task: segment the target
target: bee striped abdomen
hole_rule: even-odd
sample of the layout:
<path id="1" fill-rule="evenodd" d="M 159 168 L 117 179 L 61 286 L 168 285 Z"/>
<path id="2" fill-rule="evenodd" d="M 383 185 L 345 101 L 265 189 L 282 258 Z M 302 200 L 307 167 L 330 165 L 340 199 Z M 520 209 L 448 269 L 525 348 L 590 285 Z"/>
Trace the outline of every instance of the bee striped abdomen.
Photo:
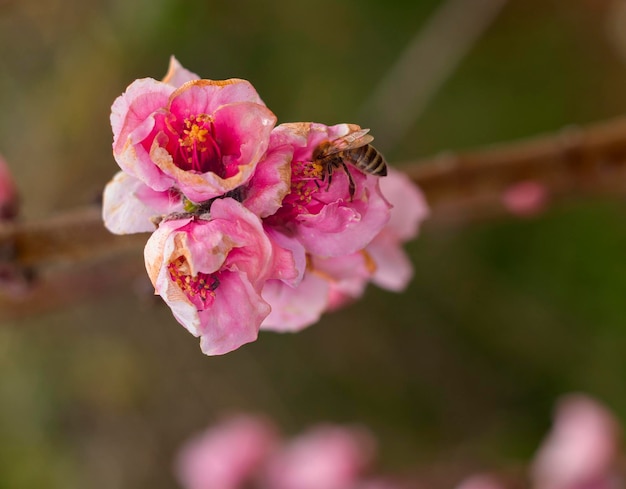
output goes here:
<path id="1" fill-rule="evenodd" d="M 347 151 L 355 167 L 365 173 L 377 176 L 387 176 L 387 165 L 385 160 L 381 153 L 372 146 L 368 144 L 367 145 Z"/>

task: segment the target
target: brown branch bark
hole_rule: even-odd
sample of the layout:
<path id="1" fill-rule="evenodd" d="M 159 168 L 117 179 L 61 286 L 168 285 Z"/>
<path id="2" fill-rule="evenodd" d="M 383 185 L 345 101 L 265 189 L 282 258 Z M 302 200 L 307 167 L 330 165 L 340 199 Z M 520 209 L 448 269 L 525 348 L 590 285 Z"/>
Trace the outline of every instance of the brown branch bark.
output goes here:
<path id="1" fill-rule="evenodd" d="M 626 196 L 626 118 L 619 118 L 585 128 L 570 127 L 553 134 L 520 142 L 508 143 L 468 152 L 448 153 L 399 166 L 422 188 L 431 207 L 431 225 L 469 222 L 474 219 L 501 215 L 508 212 L 503 202 L 503 194 L 511 186 L 523 181 L 533 181 L 545 187 L 552 203 L 583 196 Z M 123 283 L 104 276 L 111 274 L 128 278 L 128 251 L 140 262 L 140 252 L 147 239 L 147 234 L 119 236 L 109 233 L 103 226 L 99 208 L 85 208 L 39 221 L 0 224 L 0 285 L 5 282 L 5 294 L 0 294 L 0 319 L 25 315 L 72 301 L 72 297 L 84 298 L 90 287 L 96 295 L 109 285 Z M 104 268 L 99 265 L 117 255 L 126 255 L 125 265 L 118 267 L 109 260 Z M 81 278 L 81 273 L 104 275 L 102 279 L 87 281 Z M 29 287 L 15 287 L 28 281 L 29 271 L 34 271 L 34 283 Z M 63 265 L 78 265 L 84 270 L 76 273 Z M 85 267 L 87 262 L 93 264 L 92 268 Z"/>
<path id="2" fill-rule="evenodd" d="M 477 150 L 460 153 L 444 153 L 438 156 L 407 164 L 400 167 L 422 188 L 432 209 L 432 220 L 435 224 L 455 222 L 463 223 L 476 218 L 497 216 L 508 212 L 503 201 L 504 192 L 519 182 L 532 181 L 544 186 L 551 203 L 583 197 L 608 196 L 626 196 L 626 116 L 584 128 L 569 126 L 556 133 L 519 142 L 501 144 Z"/>

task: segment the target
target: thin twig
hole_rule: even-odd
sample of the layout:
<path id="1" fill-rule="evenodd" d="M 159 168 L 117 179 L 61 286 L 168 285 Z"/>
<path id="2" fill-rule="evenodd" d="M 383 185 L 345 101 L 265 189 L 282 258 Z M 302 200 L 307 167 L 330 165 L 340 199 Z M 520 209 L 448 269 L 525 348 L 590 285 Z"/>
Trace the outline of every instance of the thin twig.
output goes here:
<path id="1" fill-rule="evenodd" d="M 520 182 L 533 182 L 543 187 L 551 202 L 555 203 L 563 200 L 595 196 L 626 196 L 626 116 L 584 128 L 572 126 L 563 129 L 557 133 L 520 142 L 502 144 L 463 153 L 444 153 L 438 156 L 400 166 L 422 188 L 433 211 L 433 220 L 440 223 L 463 222 L 482 217 L 493 217 L 509 212 L 503 200 L 504 192 Z"/>
<path id="2" fill-rule="evenodd" d="M 360 119 L 366 121 L 376 135 L 376 146 L 383 152 L 390 151 L 408 131 L 440 88 L 455 70 L 470 50 L 506 4 L 506 0 L 447 0 L 432 16 L 424 27 L 420 29 L 369 99 L 364 105 Z"/>

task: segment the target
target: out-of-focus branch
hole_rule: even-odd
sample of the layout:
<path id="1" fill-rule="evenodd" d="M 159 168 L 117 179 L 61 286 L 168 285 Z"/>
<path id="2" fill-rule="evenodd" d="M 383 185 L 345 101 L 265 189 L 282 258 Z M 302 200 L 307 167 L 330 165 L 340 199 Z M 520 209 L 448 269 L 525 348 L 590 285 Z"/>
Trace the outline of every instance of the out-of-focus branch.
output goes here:
<path id="1" fill-rule="evenodd" d="M 564 200 L 596 196 L 626 196 L 626 116 L 584 128 L 571 126 L 556 133 L 519 142 L 501 144 L 477 150 L 459 153 L 450 152 L 400 166 L 423 190 L 432 209 L 432 221 L 443 224 L 453 222 L 462 223 L 482 217 L 495 217 L 509 212 L 504 200 L 505 192 L 521 182 L 533 182 L 541 186 L 552 204 Z"/>
<path id="2" fill-rule="evenodd" d="M 498 145 L 473 151 L 457 153 L 451 152 L 399 166 L 421 187 L 431 207 L 431 225 L 465 224 L 477 219 L 500 216 L 510 212 L 503 199 L 507 190 L 521 182 L 532 182 L 544 189 L 551 203 L 582 197 L 603 196 L 626 196 L 626 116 L 585 128 L 566 128 L 554 134 L 525 141 Z M 124 236 L 111 235 L 103 226 L 99 208 L 84 208 L 39 221 L 0 224 L 0 283 L 4 280 L 9 282 L 6 292 L 16 289 L 11 281 L 20 276 L 20 271 L 34 271 L 34 285 L 18 295 L 0 294 L 0 319 L 31 314 L 60 302 L 71 302 L 71 298 L 98 294 L 109 285 L 129 282 L 128 252 L 132 254 L 135 261 L 140 261 L 141 250 L 147 239 L 147 234 Z M 115 265 L 114 256 L 126 256 L 124 266 Z M 80 274 L 91 274 L 89 281 L 82 278 Z M 31 273 L 24 273 L 25 281 Z M 72 269 L 80 264 L 79 270 Z"/>
<path id="3" fill-rule="evenodd" d="M 368 100 L 364 103 L 359 120 L 366 122 L 376 135 L 376 145 L 382 152 L 388 152 L 403 138 L 445 82 L 460 64 L 505 5 L 508 0 L 446 0 L 418 31 Z"/>
<path id="4" fill-rule="evenodd" d="M 123 236 L 113 235 L 104 228 L 100 209 L 96 207 L 87 207 L 41 220 L 29 222 L 12 222 L 0 224 L 0 250 L 4 254 L 3 258 L 23 267 L 37 267 L 48 264 L 56 264 L 71 263 L 87 259 L 101 258 L 130 249 L 137 249 L 145 243 L 147 236 L 143 234 Z"/>

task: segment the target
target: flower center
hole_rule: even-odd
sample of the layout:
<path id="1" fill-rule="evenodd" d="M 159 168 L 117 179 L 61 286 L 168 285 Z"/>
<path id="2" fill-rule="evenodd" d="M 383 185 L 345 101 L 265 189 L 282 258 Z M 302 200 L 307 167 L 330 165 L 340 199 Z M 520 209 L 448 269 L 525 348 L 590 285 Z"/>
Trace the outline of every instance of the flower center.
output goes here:
<path id="1" fill-rule="evenodd" d="M 168 264 L 168 271 L 171 279 L 181 290 L 197 309 L 200 311 L 207 309 L 213 304 L 216 294 L 216 290 L 220 284 L 218 273 L 208 274 L 200 272 L 196 275 L 192 277 L 189 265 L 185 257 L 181 256 Z"/>
<path id="2" fill-rule="evenodd" d="M 182 126 L 178 130 L 178 151 L 176 151 L 174 160 L 176 165 L 183 170 L 188 171 L 192 171 L 200 173 L 213 172 L 223 177 L 224 170 L 221 159 L 221 153 L 220 148 L 216 141 L 215 134 L 215 129 L 212 118 L 208 115 L 204 114 L 194 116 L 184 119 Z"/>
<path id="3" fill-rule="evenodd" d="M 290 191 L 283 200 L 281 208 L 274 215 L 267 218 L 272 224 L 278 224 L 296 220 L 297 216 L 301 214 L 318 214 L 325 204 L 317 196 L 319 192 L 326 190 L 325 175 L 323 165 L 316 162 L 308 162 L 292 162 L 292 167 L 291 186 Z"/>
<path id="4" fill-rule="evenodd" d="M 292 177 L 290 193 L 288 195 L 290 204 L 299 207 L 304 207 L 309 205 L 314 198 L 314 195 L 321 189 L 324 184 L 324 169 L 319 163 L 311 162 L 295 162 L 292 166 Z"/>

